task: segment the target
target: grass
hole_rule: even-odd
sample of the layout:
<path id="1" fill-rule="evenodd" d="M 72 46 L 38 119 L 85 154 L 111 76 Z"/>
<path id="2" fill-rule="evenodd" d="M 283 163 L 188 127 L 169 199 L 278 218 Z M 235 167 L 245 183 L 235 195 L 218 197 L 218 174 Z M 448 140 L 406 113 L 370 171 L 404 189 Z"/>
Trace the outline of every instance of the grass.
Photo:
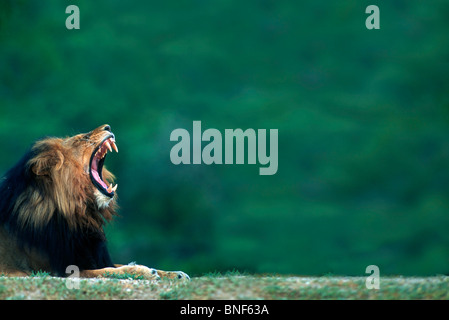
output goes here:
<path id="1" fill-rule="evenodd" d="M 77 279 L 72 284 L 72 288 L 66 284 L 69 280 L 62 278 L 52 277 L 45 273 L 37 273 L 27 278 L 16 278 L 0 277 L 0 299 L 5 300 L 69 299 L 74 300 L 86 299 L 90 300 L 133 299 L 227 299 L 273 299 L 280 300 L 313 299 L 379 299 L 383 300 L 398 299 L 449 299 L 449 277 L 444 276 L 426 277 L 381 277 L 380 289 L 367 289 L 365 285 L 365 277 L 328 276 L 318 277 L 307 277 L 272 275 L 250 275 L 232 271 L 224 274 L 213 273 L 198 277 L 193 277 L 191 281 L 185 283 L 165 280 L 159 281 L 137 280 L 132 278 L 122 279 Z"/>

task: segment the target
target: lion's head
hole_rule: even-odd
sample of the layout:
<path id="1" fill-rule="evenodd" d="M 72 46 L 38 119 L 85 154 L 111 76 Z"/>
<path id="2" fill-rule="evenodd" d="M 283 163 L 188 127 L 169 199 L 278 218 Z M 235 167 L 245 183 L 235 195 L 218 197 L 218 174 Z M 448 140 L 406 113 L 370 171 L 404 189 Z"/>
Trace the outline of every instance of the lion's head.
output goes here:
<path id="1" fill-rule="evenodd" d="M 49 268 L 59 275 L 64 275 L 66 266 L 73 264 L 77 265 L 82 269 L 90 269 L 106 267 L 112 265 L 106 246 L 106 239 L 102 226 L 115 215 L 117 185 L 113 185 L 114 175 L 103 166 L 107 153 L 114 150 L 118 152 L 114 136 L 109 125 L 103 125 L 90 132 L 65 138 L 47 138 L 37 141 L 18 163 L 7 172 L 0 185 L 0 258 L 10 257 L 11 261 L 3 260 L 0 264 L 21 265 L 20 269 L 36 270 Z M 8 239 L 6 243 L 1 243 L 1 239 Z M 8 253 L 14 251 L 14 256 Z M 34 263 L 40 261 L 39 265 Z"/>
<path id="2" fill-rule="evenodd" d="M 88 227 L 89 228 L 100 229 L 105 221 L 110 220 L 114 214 L 117 185 L 113 185 L 114 175 L 103 166 L 107 153 L 114 150 L 118 152 L 114 136 L 109 125 L 103 125 L 90 132 L 81 134 L 66 138 L 46 138 L 38 141 L 32 146 L 31 151 L 5 176 L 10 184 L 9 188 L 14 190 L 13 195 L 16 199 L 11 199 L 14 204 L 12 215 L 16 217 L 20 225 L 34 224 L 36 226 L 42 226 L 47 223 L 56 215 L 64 218 L 70 228 Z"/>

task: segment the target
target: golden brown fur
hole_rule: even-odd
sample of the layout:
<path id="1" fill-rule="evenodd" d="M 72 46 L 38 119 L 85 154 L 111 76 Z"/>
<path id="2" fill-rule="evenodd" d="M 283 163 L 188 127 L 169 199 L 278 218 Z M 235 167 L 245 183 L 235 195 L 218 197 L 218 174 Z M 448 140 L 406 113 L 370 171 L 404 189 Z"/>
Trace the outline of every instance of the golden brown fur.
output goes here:
<path id="1" fill-rule="evenodd" d="M 156 279 L 161 277 L 189 279 L 184 272 L 166 272 L 139 265 L 129 265 L 123 266 L 113 264 L 106 247 L 106 238 L 103 230 L 104 224 L 112 219 L 116 214 L 116 192 L 112 185 L 115 176 L 103 166 L 104 158 L 113 145 L 115 149 L 115 138 L 109 125 L 103 125 L 88 133 L 66 138 L 46 138 L 35 143 L 30 150 L 5 176 L 0 187 L 0 274 L 13 275 L 27 275 L 34 271 L 46 271 L 58 276 L 67 276 L 66 269 L 70 264 L 79 267 L 81 277 L 93 277 L 102 276 L 106 273 L 130 273 L 143 276 L 148 279 Z"/>

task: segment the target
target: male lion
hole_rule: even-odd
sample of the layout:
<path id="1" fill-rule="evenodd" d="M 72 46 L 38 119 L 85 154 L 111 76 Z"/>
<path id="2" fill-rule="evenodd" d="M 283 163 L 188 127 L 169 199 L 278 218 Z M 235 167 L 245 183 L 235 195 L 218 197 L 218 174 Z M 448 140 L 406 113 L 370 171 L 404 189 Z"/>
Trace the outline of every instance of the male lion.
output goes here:
<path id="1" fill-rule="evenodd" d="M 63 139 L 59 138 L 47 138 L 36 142 L 28 153 L 12 168 L 7 172 L 0 186 L 0 274 L 11 276 L 25 276 L 34 271 L 45 271 L 57 276 L 66 276 L 68 268 L 78 267 L 81 277 L 100 277 L 117 274 L 129 274 L 142 276 L 146 279 L 158 279 L 162 277 L 173 279 L 190 279 L 184 272 L 169 272 L 157 270 L 140 265 L 114 265 L 107 250 L 105 234 L 103 228 L 105 222 L 110 221 L 115 214 L 117 185 L 113 186 L 114 175 L 103 167 L 107 151 L 118 151 L 114 136 L 109 125 L 103 125 L 90 132 Z"/>

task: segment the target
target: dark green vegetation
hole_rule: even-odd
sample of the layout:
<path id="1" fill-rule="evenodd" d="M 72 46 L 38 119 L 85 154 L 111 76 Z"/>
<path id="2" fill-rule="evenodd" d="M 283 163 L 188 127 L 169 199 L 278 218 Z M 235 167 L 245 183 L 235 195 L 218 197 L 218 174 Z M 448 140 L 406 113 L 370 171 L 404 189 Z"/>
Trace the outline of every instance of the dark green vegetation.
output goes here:
<path id="1" fill-rule="evenodd" d="M 381 279 L 379 290 L 368 290 L 365 285 L 365 277 L 346 277 L 334 276 L 312 277 L 274 276 L 276 275 L 259 276 L 227 274 L 223 276 L 211 275 L 194 278 L 189 283 L 178 283 L 164 280 L 152 282 L 148 281 L 125 279 L 84 279 L 80 281 L 78 288 L 70 289 L 66 286 L 66 279 L 45 276 L 32 278 L 10 278 L 0 277 L 0 300 L 77 299 L 97 299 L 101 300 L 120 299 L 190 299 L 243 299 L 247 300 L 260 299 L 290 300 L 327 299 L 377 299 L 382 300 L 415 299 L 449 299 L 448 287 L 449 279 L 443 276 L 422 278 L 408 277 L 389 277 Z"/>
<path id="2" fill-rule="evenodd" d="M 107 156 L 106 165 L 117 177 L 121 217 L 107 229 L 112 256 L 117 263 L 137 262 L 161 269 L 182 270 L 192 275 L 235 268 L 253 273 L 322 275 L 326 273 L 363 276 L 367 265 L 379 265 L 381 275 L 429 276 L 449 273 L 449 36 L 449 4 L 446 0 L 374 1 L 229 1 L 141 1 L 79 0 L 81 30 L 66 30 L 65 1 L 5 0 L 0 3 L 0 175 L 16 162 L 33 140 L 48 135 L 63 136 L 87 131 L 108 122 L 116 135 L 120 153 Z M 190 130 L 193 120 L 201 120 L 203 128 L 279 129 L 279 169 L 275 176 L 258 176 L 259 165 L 202 165 L 174 166 L 169 159 L 171 131 L 179 127 Z M 264 282 L 259 296 L 301 298 L 301 289 L 281 286 L 274 280 L 253 277 L 249 281 Z M 381 30 L 365 29 L 365 7 L 377 3 L 381 14 Z M 217 279 L 199 278 L 186 287 L 164 293 L 166 298 L 188 297 L 191 286 Z M 398 293 L 357 291 L 362 298 L 406 296 L 408 286 Z M 428 297 L 445 297 L 436 283 Z M 16 295 L 3 283 L 1 297 Z M 424 279 L 409 294 L 427 289 Z"/>

